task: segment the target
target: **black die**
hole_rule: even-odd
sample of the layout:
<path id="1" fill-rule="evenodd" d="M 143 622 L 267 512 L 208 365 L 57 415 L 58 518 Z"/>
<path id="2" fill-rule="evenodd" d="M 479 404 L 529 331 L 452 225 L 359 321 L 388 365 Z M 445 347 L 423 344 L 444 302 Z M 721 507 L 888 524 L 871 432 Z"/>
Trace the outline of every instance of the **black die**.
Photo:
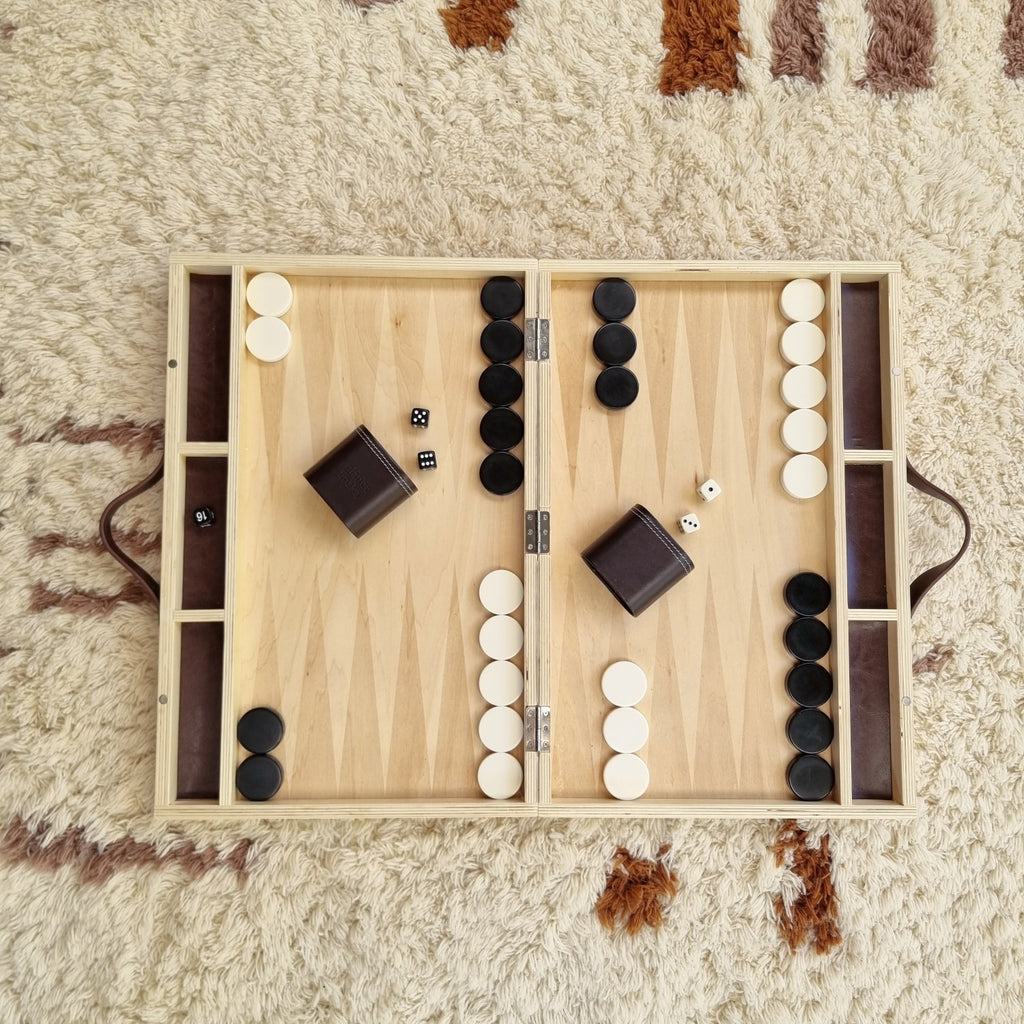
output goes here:
<path id="1" fill-rule="evenodd" d="M 415 427 L 424 428 L 428 427 L 430 414 L 428 409 L 417 407 L 412 409 L 411 418 L 411 425 Z"/>
<path id="2" fill-rule="evenodd" d="M 435 451 L 429 450 L 419 452 L 417 456 L 419 468 L 422 470 L 437 469 L 437 463 Z"/>
<path id="3" fill-rule="evenodd" d="M 201 528 L 209 527 L 215 524 L 215 515 L 212 508 L 203 506 L 194 510 L 192 514 L 194 524 Z"/>

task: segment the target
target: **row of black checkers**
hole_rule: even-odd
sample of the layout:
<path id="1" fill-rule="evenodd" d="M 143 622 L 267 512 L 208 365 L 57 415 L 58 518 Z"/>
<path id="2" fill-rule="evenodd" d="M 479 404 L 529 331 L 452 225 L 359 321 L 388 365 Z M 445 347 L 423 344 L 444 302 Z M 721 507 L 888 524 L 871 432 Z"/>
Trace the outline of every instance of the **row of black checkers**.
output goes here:
<path id="1" fill-rule="evenodd" d="M 787 769 L 787 783 L 797 798 L 810 801 L 825 799 L 835 785 L 833 767 L 820 755 L 831 745 L 834 734 L 833 721 L 819 708 L 832 696 L 833 684 L 831 673 L 819 662 L 830 650 L 832 637 L 828 626 L 816 617 L 827 609 L 831 601 L 831 587 L 826 579 L 814 572 L 800 572 L 787 582 L 784 593 L 786 604 L 797 616 L 786 629 L 784 639 L 785 647 L 797 661 L 786 677 L 786 688 L 790 698 L 800 707 L 787 722 L 787 737 L 799 753 Z"/>
<path id="2" fill-rule="evenodd" d="M 630 283 L 620 278 L 608 278 L 599 282 L 594 290 L 592 300 L 594 311 L 606 323 L 594 333 L 593 350 L 596 357 L 605 365 L 595 381 L 595 393 L 601 404 L 610 409 L 626 408 L 634 402 L 639 392 L 639 383 L 636 376 L 624 366 L 636 353 L 637 341 L 634 331 L 622 322 L 632 314 L 636 305 L 636 291 Z"/>
<path id="3" fill-rule="evenodd" d="M 252 754 L 241 762 L 236 771 L 236 788 L 245 799 L 251 801 L 265 801 L 271 799 L 278 791 L 283 781 L 283 770 L 279 761 L 270 755 L 270 751 L 279 746 L 284 734 L 284 721 L 277 712 L 267 707 L 257 707 L 249 710 L 238 721 L 236 733 L 238 742 Z"/>
<path id="4" fill-rule="evenodd" d="M 524 348 L 524 331 L 512 320 L 523 310 L 524 294 L 521 284 L 511 277 L 499 276 L 487 281 L 481 291 L 481 305 L 492 321 L 481 331 L 480 347 L 491 364 L 480 375 L 478 386 L 480 395 L 492 407 L 481 419 L 480 436 L 492 452 L 482 460 L 479 472 L 481 483 L 488 492 L 497 495 L 511 494 L 522 485 L 524 474 L 523 463 L 510 451 L 522 441 L 524 434 L 523 420 L 510 406 L 521 398 L 523 390 L 523 377 L 511 363 L 522 355 Z"/>

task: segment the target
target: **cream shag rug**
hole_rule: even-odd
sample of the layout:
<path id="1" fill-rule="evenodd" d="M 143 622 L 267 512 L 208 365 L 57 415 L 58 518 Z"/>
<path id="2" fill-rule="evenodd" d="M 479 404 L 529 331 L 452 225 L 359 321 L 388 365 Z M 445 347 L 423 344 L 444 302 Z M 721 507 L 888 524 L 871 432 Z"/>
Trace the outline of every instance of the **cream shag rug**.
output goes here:
<path id="1" fill-rule="evenodd" d="M 1024 948 L 1024 638 L 1022 632 L 1024 442 L 1024 83 L 1007 72 L 1007 18 L 1021 30 L 1020 0 L 938 0 L 904 5 L 935 19 L 923 69 L 931 84 L 865 76 L 872 17 L 860 0 L 821 0 L 820 82 L 772 77 L 772 0 L 742 2 L 737 89 L 662 96 L 662 3 L 521 0 L 505 48 L 452 46 L 434 0 L 355 4 L 346 0 L 9 0 L 0 10 L 0 258 L 3 314 L 0 347 L 0 770 L 0 1021 L 25 1021 L 865 1021 L 1021 1021 Z M 901 824 L 829 823 L 842 943 L 826 956 L 781 942 L 772 905 L 795 881 L 770 853 L 776 825 L 756 822 L 312 823 L 181 827 L 153 821 L 156 617 L 94 542 L 97 516 L 109 497 L 144 475 L 158 456 L 163 403 L 167 253 L 173 249 L 462 256 L 894 259 L 904 264 L 909 453 L 922 471 L 965 499 L 977 530 L 971 555 L 924 603 L 914 621 L 915 652 L 928 657 L 915 681 L 920 816 Z M 660 929 L 606 933 L 592 911 L 617 846 L 648 857 L 667 841 L 680 886 Z M 960 541 L 945 508 L 911 499 L 912 569 L 942 560 Z M 121 515 L 130 544 L 155 568 L 160 492 Z M 869 2 L 878 24 L 900 4 Z"/>

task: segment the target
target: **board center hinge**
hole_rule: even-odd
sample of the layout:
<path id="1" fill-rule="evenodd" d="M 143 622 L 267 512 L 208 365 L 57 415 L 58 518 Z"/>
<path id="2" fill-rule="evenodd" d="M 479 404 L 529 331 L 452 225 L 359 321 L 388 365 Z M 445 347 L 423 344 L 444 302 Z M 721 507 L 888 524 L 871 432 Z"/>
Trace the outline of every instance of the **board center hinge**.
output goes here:
<path id="1" fill-rule="evenodd" d="M 525 752 L 551 753 L 551 710 L 549 706 L 527 706 L 525 710 L 524 734 Z"/>
<path id="2" fill-rule="evenodd" d="M 550 552 L 550 533 L 551 527 L 550 512 L 545 510 L 527 510 L 525 514 L 524 540 L 526 554 L 546 554 Z"/>
<path id="3" fill-rule="evenodd" d="M 534 317 L 525 319 L 525 357 L 527 361 L 547 361 L 550 357 L 550 320 L 545 318 L 538 318 Z"/>

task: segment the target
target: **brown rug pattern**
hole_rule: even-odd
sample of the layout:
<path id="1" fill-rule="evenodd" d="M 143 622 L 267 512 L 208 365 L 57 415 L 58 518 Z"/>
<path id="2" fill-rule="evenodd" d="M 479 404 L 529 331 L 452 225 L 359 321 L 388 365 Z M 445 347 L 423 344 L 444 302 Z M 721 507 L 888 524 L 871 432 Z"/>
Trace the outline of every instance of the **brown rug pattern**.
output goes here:
<path id="1" fill-rule="evenodd" d="M 817 848 L 808 845 L 808 833 L 790 819 L 781 825 L 773 848 L 777 867 L 787 866 L 803 883 L 803 892 L 788 909 L 782 897 L 775 899 L 774 906 L 781 934 L 793 953 L 806 941 L 813 941 L 816 952 L 823 955 L 842 942 L 838 926 L 838 900 L 834 888 L 831 870 L 830 839 L 828 834 L 823 835 Z"/>
<path id="2" fill-rule="evenodd" d="M 141 843 L 127 836 L 105 845 L 87 840 L 84 827 L 73 827 L 51 836 L 51 828 L 46 822 L 33 827 L 17 816 L 7 827 L 0 842 L 0 857 L 10 864 L 24 863 L 36 868 L 54 871 L 69 866 L 74 868 L 81 882 L 102 884 L 119 871 L 130 868 L 158 868 L 178 866 L 192 878 L 197 878 L 216 868 L 224 867 L 234 871 L 240 883 L 244 883 L 248 875 L 252 840 L 240 840 L 224 855 L 213 846 L 200 850 L 191 840 L 162 854 L 150 843 Z"/>
<path id="3" fill-rule="evenodd" d="M 771 70 L 773 77 L 799 77 L 817 85 L 823 82 L 822 61 L 826 43 L 826 31 L 818 9 L 818 0 L 778 0 L 770 25 L 772 52 Z"/>

